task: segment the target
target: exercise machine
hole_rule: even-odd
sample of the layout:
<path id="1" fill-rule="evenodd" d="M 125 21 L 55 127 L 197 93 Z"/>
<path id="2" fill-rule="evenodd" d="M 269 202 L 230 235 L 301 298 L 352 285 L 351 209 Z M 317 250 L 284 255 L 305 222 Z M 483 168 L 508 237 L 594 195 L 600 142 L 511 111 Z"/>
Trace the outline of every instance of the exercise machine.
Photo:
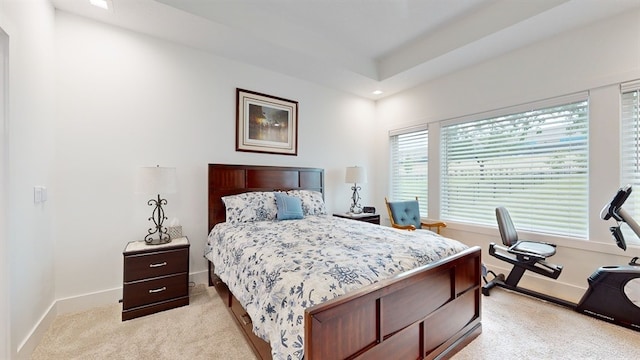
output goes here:
<path id="1" fill-rule="evenodd" d="M 640 263 L 638 263 L 638 257 L 634 257 L 627 266 L 604 266 L 595 271 L 588 279 L 589 287 L 576 307 L 576 311 L 580 312 L 640 331 Z M 612 201 L 603 208 L 600 215 L 603 220 L 608 220 L 612 217 L 618 224 L 609 228 L 619 248 L 626 251 L 627 247 L 626 242 L 620 228 L 622 222 L 626 223 L 639 238 L 640 236 L 640 225 L 621 207 L 632 192 L 631 186 L 627 185 L 626 187 L 619 189 Z"/>
<path id="2" fill-rule="evenodd" d="M 612 323 L 640 331 L 640 264 L 638 257 L 634 257 L 627 265 L 603 266 L 596 270 L 588 279 L 589 287 L 578 304 L 517 286 L 526 270 L 554 279 L 558 279 L 563 267 L 546 261 L 555 254 L 555 244 L 519 240 L 507 209 L 500 207 L 495 211 L 502 240 L 504 247 L 491 243 L 489 249 L 489 254 L 514 266 L 508 276 L 497 274 L 483 267 L 483 275 L 485 282 L 481 292 L 488 297 L 492 288 L 497 286 L 539 298 Z M 640 236 L 640 226 L 622 206 L 632 192 L 631 185 L 619 189 L 611 201 L 601 210 L 600 217 L 604 220 L 614 219 L 618 224 L 609 228 L 619 248 L 626 251 L 627 246 L 620 227 L 625 222 L 639 238 Z M 492 274 L 493 278 L 490 282 L 487 279 L 488 274 Z"/>

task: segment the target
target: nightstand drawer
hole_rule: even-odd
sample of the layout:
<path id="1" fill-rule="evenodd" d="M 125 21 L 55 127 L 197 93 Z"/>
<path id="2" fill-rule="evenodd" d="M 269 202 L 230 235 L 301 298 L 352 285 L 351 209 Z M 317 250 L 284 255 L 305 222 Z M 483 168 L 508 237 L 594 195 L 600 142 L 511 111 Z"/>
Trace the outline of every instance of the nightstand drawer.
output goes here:
<path id="1" fill-rule="evenodd" d="M 178 273 L 184 272 L 188 272 L 188 262 L 189 258 L 188 254 L 189 248 L 187 248 L 148 254 L 130 255 L 125 256 L 124 261 L 124 282 L 128 282 L 138 280 Z"/>
<path id="2" fill-rule="evenodd" d="M 129 309 L 135 307 L 189 295 L 188 294 L 188 272 L 180 274 L 124 284 L 124 288 L 123 309 Z"/>

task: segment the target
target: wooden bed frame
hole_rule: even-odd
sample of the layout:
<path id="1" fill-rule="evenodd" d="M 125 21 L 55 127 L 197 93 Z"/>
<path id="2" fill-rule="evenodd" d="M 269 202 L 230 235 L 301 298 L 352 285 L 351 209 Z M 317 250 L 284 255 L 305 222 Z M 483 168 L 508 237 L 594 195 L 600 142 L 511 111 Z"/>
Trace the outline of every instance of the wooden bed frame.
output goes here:
<path id="1" fill-rule="evenodd" d="M 474 247 L 453 256 L 362 288 L 321 304 L 305 309 L 305 360 L 348 359 L 444 359 L 451 357 L 481 333 L 481 248 Z M 266 191 L 296 189 L 316 190 L 324 194 L 324 170 L 315 168 L 209 164 L 208 173 L 209 231 L 215 224 L 225 221 L 225 210 L 221 197 L 250 191 Z M 225 284 L 214 274 L 212 265 L 209 261 L 209 284 L 214 286 L 229 308 L 259 359 L 271 359 L 271 350 L 269 344 L 253 334 L 251 320 Z"/>

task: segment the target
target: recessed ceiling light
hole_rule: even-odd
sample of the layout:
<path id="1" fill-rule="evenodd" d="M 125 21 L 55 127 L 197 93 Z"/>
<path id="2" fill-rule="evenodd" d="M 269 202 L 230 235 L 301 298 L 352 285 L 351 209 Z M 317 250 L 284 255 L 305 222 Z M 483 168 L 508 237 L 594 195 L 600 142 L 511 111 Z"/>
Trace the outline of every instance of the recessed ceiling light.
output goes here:
<path id="1" fill-rule="evenodd" d="M 375 95 L 378 95 L 383 94 L 383 91 L 381 90 L 377 90 L 373 91 L 374 96 Z"/>
<path id="2" fill-rule="evenodd" d="M 109 9 L 108 1 L 106 0 L 89 0 L 90 4 L 101 8 L 107 10 Z"/>

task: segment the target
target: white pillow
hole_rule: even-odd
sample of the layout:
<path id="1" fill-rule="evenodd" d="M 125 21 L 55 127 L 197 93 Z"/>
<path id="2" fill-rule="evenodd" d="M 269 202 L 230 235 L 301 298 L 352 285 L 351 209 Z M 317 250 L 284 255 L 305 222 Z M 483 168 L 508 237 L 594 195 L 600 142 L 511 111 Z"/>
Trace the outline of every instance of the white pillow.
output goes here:
<path id="1" fill-rule="evenodd" d="M 304 215 L 326 215 L 327 213 L 324 201 L 321 193 L 317 191 L 307 190 L 290 190 L 286 192 L 288 195 L 295 196 L 300 198 L 302 202 L 302 206 Z"/>
<path id="2" fill-rule="evenodd" d="M 222 197 L 226 210 L 226 221 L 233 224 L 256 221 L 271 221 L 276 219 L 277 209 L 275 196 L 273 192 L 248 192 L 240 194 Z"/>

